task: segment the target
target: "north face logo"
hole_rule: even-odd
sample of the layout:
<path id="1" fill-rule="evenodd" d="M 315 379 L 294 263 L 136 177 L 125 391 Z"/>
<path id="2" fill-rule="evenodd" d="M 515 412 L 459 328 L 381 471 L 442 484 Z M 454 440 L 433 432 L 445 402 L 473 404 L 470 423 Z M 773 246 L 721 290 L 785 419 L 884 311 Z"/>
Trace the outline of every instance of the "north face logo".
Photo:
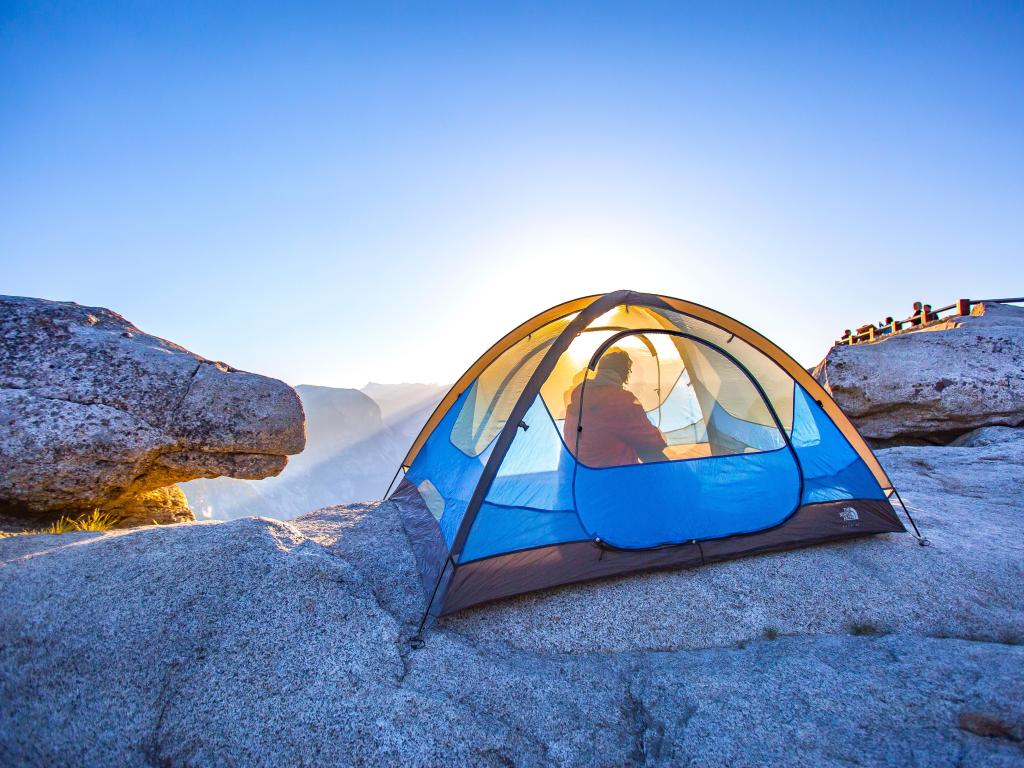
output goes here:
<path id="1" fill-rule="evenodd" d="M 839 512 L 839 516 L 845 521 L 854 521 L 859 520 L 859 516 L 857 512 L 854 508 L 848 506 L 842 508 Z"/>

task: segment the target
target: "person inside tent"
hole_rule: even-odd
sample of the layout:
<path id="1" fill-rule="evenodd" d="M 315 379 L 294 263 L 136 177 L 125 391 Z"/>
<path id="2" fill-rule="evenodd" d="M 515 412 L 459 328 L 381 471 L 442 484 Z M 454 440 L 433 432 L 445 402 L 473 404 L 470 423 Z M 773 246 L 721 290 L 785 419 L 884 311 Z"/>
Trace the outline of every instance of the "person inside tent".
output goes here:
<path id="1" fill-rule="evenodd" d="M 631 358 L 625 350 L 615 347 L 604 354 L 598 363 L 594 377 L 577 386 L 572 392 L 564 424 L 564 436 L 569 449 L 576 449 L 579 435 L 577 458 L 590 467 L 609 467 L 665 460 L 667 443 L 662 433 L 650 420 L 636 396 L 625 387 L 629 379 L 632 367 Z M 581 398 L 583 410 L 580 416 Z"/>

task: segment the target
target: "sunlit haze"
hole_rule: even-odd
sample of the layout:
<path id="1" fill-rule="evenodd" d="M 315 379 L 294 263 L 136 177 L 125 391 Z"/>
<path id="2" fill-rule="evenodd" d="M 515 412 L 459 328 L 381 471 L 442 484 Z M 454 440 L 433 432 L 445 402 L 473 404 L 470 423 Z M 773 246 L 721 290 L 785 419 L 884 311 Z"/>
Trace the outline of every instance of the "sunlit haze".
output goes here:
<path id="1" fill-rule="evenodd" d="M 704 303 L 750 324 L 811 366 L 845 328 L 909 313 L 911 302 L 1021 296 L 1024 273 L 1024 5 L 795 5 L 756 4 L 715 11 L 678 4 L 482 5 L 325 5 L 51 4 L 6 2 L 0 19 L 0 292 L 109 306 L 144 329 L 214 359 L 296 383 L 360 387 L 369 380 L 451 382 L 491 343 L 531 315 L 569 298 L 628 287 Z"/>

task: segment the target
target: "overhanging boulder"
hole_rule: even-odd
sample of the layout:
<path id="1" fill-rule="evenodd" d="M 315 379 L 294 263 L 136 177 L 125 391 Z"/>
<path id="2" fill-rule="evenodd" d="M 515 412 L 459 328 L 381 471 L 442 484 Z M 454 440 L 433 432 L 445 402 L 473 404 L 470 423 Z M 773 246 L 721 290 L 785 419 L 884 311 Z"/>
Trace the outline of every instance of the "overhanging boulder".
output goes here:
<path id="1" fill-rule="evenodd" d="M 125 525 L 194 519 L 182 493 L 172 484 L 195 478 L 225 475 L 254 479 L 278 474 L 286 464 L 288 455 L 302 451 L 305 442 L 303 410 L 295 390 L 282 382 L 204 359 L 171 342 L 146 334 L 119 315 L 107 309 L 21 297 L 0 297 L 0 444 L 0 506 L 7 515 L 42 517 L 99 510 L 111 513 Z"/>

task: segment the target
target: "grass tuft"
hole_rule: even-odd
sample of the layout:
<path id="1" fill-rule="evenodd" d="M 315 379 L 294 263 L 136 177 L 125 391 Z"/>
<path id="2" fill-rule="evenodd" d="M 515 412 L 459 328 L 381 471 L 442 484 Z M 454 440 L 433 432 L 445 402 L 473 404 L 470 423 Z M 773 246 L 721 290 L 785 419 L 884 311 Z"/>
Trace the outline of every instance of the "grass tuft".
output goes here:
<path id="1" fill-rule="evenodd" d="M 92 513 L 87 515 L 82 515 L 76 518 L 70 518 L 66 516 L 62 516 L 49 527 L 45 532 L 51 534 L 60 534 L 77 531 L 105 531 L 113 527 L 117 523 L 117 518 L 107 513 L 101 513 L 98 509 L 94 509 Z"/>
<path id="2" fill-rule="evenodd" d="M 57 521 L 53 522 L 45 532 L 51 534 L 61 534 L 77 530 L 72 519 L 62 515 Z"/>
<path id="3" fill-rule="evenodd" d="M 104 531 L 109 529 L 115 525 L 118 520 L 113 516 L 106 513 L 101 513 L 98 509 L 94 509 L 91 514 L 77 518 L 73 523 L 78 531 Z"/>
<path id="4" fill-rule="evenodd" d="M 855 636 L 876 636 L 886 634 L 880 627 L 868 622 L 855 622 L 849 626 L 849 633 Z"/>

